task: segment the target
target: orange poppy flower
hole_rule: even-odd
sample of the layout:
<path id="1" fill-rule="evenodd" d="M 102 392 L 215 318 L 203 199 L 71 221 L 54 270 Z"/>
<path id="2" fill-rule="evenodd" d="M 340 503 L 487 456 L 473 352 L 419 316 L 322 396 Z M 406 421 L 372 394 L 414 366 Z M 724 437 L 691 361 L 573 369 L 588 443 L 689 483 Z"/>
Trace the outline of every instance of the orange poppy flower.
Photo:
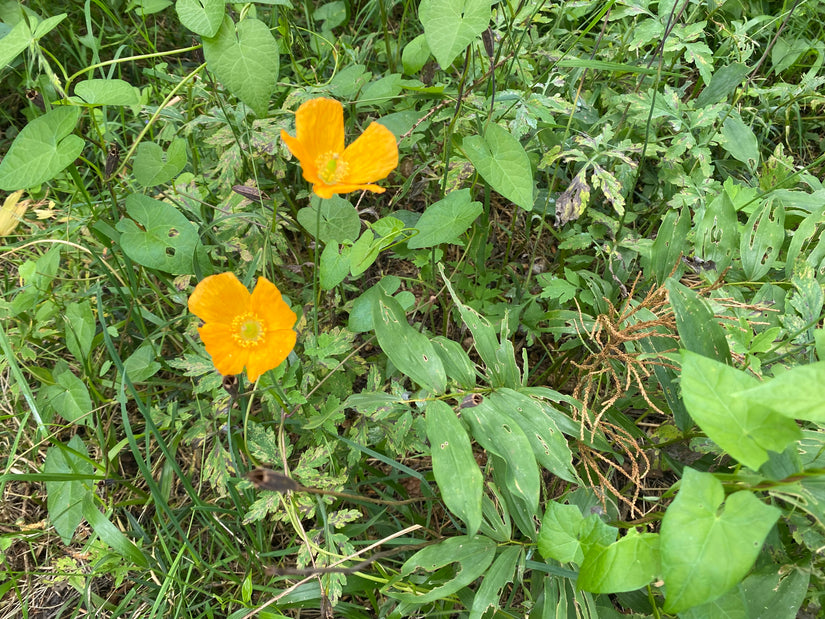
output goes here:
<path id="1" fill-rule="evenodd" d="M 373 121 L 355 141 L 345 148 L 343 108 L 338 101 L 326 98 L 316 98 L 303 103 L 296 112 L 296 136 L 292 137 L 285 131 L 281 130 L 281 137 L 293 155 L 300 161 L 304 179 L 313 184 L 313 191 L 322 198 L 331 198 L 333 194 L 364 190 L 381 193 L 386 189 L 372 183 L 386 177 L 398 164 L 398 150 L 395 138 L 391 131 L 382 125 Z"/>
<path id="2" fill-rule="evenodd" d="M 279 289 L 264 277 L 260 277 L 251 295 L 234 274 L 229 272 L 210 276 L 198 283 L 188 302 L 189 310 L 205 322 L 198 330 L 217 371 L 224 375 L 240 374 L 245 366 L 249 380 L 254 383 L 262 373 L 281 364 L 294 347 L 298 335 L 292 328 L 296 321 L 296 315 L 283 300 Z"/>

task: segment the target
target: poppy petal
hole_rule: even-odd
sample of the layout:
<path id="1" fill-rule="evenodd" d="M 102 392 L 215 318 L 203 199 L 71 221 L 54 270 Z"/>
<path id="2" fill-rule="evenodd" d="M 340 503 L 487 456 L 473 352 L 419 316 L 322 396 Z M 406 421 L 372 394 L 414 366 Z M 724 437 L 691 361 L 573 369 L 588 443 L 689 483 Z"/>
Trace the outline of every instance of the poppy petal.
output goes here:
<path id="1" fill-rule="evenodd" d="M 273 330 L 291 329 L 297 319 L 295 312 L 291 310 L 284 300 L 277 286 L 264 277 L 259 277 L 251 297 L 250 310 L 263 320 L 267 333 Z"/>
<path id="2" fill-rule="evenodd" d="M 246 364 L 246 370 L 249 381 L 254 382 L 263 373 L 280 365 L 294 348 L 298 333 L 291 329 L 282 329 L 267 334 L 267 340 L 265 344 L 249 350 L 249 354 Z"/>
<path id="3" fill-rule="evenodd" d="M 348 166 L 348 172 L 342 180 L 342 184 L 360 185 L 370 183 L 384 178 L 398 166 L 398 149 L 395 137 L 391 131 L 379 123 L 372 122 L 362 135 L 346 148 L 343 157 Z"/>
<path id="4" fill-rule="evenodd" d="M 375 193 L 383 193 L 386 189 L 378 185 L 370 184 L 345 184 L 327 185 L 323 183 L 313 185 L 313 192 L 321 198 L 331 198 L 334 194 L 347 193 L 363 190 L 368 190 Z"/>
<path id="5" fill-rule="evenodd" d="M 227 272 L 216 275 L 209 276 L 199 282 L 189 299 L 188 304 L 189 310 L 205 322 L 229 325 L 236 316 L 246 311 L 249 303 L 250 295 L 248 291 L 232 272 Z"/>
<path id="6" fill-rule="evenodd" d="M 296 112 L 296 140 L 302 144 L 305 157 L 311 161 L 314 168 L 316 159 L 328 153 L 344 153 L 345 138 L 344 132 L 343 106 L 336 100 L 324 98 L 316 98 L 303 103 Z"/>
<path id="7" fill-rule="evenodd" d="M 281 138 L 285 143 L 294 157 L 299 161 L 304 179 L 311 183 L 319 183 L 323 181 L 318 177 L 317 168 L 314 159 L 310 158 L 301 142 L 282 130 L 281 133 Z"/>
<path id="8" fill-rule="evenodd" d="M 209 323 L 199 328 L 199 333 L 207 351 L 212 358 L 213 364 L 218 372 L 223 375 L 232 375 L 241 373 L 248 360 L 249 350 L 238 345 L 233 339 L 230 325 Z"/>

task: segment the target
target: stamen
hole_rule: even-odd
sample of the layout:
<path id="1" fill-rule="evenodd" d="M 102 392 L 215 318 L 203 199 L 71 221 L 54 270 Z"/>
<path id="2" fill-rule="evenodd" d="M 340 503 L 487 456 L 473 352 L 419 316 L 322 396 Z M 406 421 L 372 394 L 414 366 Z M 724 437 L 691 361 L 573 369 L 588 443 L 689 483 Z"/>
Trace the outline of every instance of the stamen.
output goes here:
<path id="1" fill-rule="evenodd" d="M 333 185 L 338 183 L 346 176 L 348 169 L 348 165 L 341 157 L 340 153 L 330 151 L 318 157 L 315 163 L 318 171 L 319 178 L 327 185 Z"/>
<path id="2" fill-rule="evenodd" d="M 236 317 L 232 323 L 232 337 L 236 344 L 244 348 L 254 347 L 260 344 L 264 341 L 266 334 L 266 330 L 263 323 L 255 313 L 247 312 Z"/>

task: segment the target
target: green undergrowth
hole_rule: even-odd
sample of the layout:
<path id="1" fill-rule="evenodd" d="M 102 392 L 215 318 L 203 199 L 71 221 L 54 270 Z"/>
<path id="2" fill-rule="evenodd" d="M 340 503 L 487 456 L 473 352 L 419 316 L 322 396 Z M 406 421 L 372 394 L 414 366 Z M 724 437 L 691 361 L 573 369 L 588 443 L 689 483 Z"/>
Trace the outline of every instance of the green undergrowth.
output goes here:
<path id="1" fill-rule="evenodd" d="M 0 1 L 0 284 L 0 546 L 0 617 L 389 617 L 787 618 L 819 616 L 825 577 L 825 329 L 825 188 L 822 183 L 825 139 L 825 4 L 811 0 L 410 1 L 172 0 Z M 254 382 L 217 374 L 186 303 L 199 281 L 229 271 L 251 289 L 259 275 L 275 283 L 297 316 L 298 343 L 285 362 Z M 314 195 L 279 134 L 294 132 L 294 110 L 316 96 L 342 102 L 348 143 L 375 120 L 395 134 L 401 159 L 378 193 L 358 192 L 322 199 Z"/>

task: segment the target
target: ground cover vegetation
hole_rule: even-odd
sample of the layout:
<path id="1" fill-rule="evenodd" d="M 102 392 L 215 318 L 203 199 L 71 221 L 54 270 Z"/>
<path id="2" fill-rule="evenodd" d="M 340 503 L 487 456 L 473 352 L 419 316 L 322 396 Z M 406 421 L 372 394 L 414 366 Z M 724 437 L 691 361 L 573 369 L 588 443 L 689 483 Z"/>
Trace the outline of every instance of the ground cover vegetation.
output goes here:
<path id="1" fill-rule="evenodd" d="M 820 616 L 825 585 L 825 331 L 822 327 L 825 269 L 824 3 L 817 0 L 419 0 L 264 0 L 246 4 L 215 0 L 1 0 L 0 5 L 0 353 L 0 571 L 0 617 L 554 617 L 794 618 Z"/>

